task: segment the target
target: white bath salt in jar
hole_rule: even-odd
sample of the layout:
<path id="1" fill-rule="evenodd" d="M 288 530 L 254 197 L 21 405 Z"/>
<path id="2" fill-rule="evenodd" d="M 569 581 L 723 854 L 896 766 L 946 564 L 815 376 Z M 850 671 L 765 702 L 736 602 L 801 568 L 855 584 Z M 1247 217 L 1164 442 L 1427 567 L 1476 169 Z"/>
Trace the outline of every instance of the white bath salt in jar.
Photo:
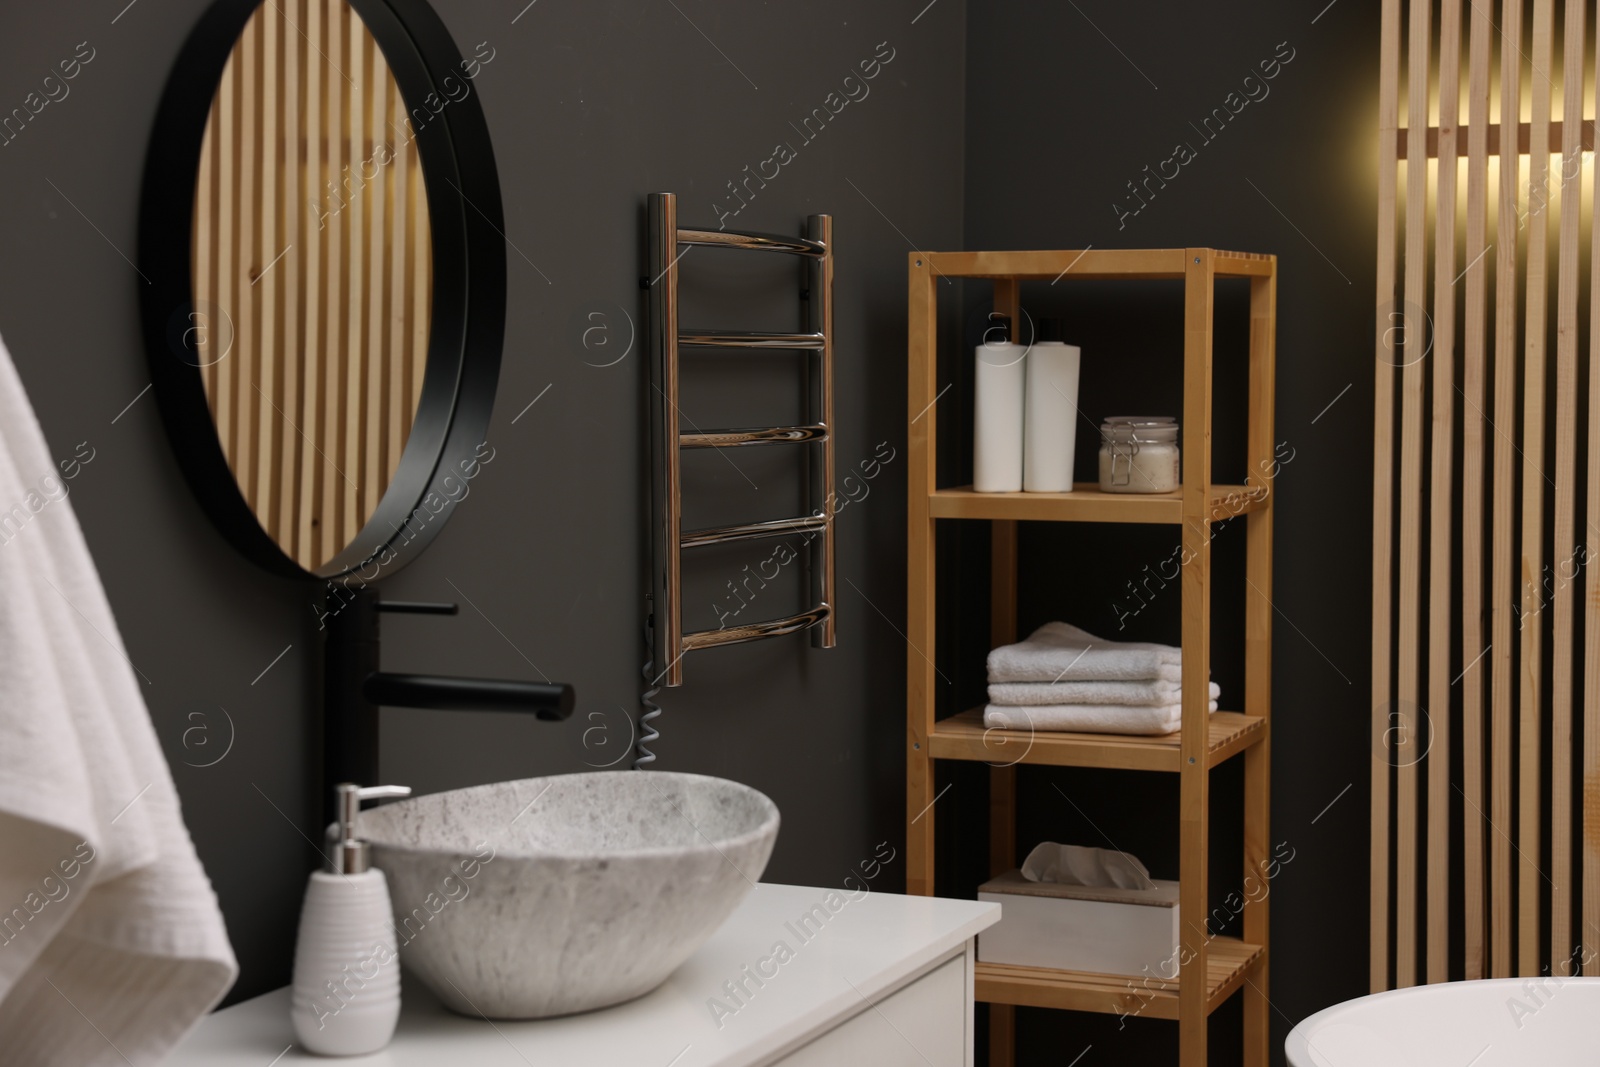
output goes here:
<path id="1" fill-rule="evenodd" d="M 1099 487 L 1104 493 L 1169 493 L 1181 487 L 1178 423 L 1172 417 L 1140 417 L 1118 416 L 1105 419 L 1101 427 L 1102 441 L 1099 456 Z"/>

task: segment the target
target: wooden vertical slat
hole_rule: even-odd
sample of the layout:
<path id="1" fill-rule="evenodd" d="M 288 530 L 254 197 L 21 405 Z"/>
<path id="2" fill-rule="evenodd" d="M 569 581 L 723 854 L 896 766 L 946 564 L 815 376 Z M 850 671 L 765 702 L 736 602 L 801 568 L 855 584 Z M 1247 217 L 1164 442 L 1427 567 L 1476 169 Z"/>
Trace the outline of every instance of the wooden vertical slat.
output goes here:
<path id="1" fill-rule="evenodd" d="M 1448 980 L 1451 768 L 1452 615 L 1453 473 L 1455 382 L 1454 377 L 1457 184 L 1457 122 L 1459 109 L 1461 0 L 1441 0 L 1439 35 L 1439 99 L 1433 330 L 1431 357 L 1433 366 L 1429 544 L 1428 703 L 1426 925 L 1426 980 L 1431 983 Z"/>
<path id="2" fill-rule="evenodd" d="M 1583 715 L 1582 848 L 1582 938 L 1585 976 L 1600 975 L 1600 874 L 1600 576 L 1598 563 L 1591 552 L 1586 559 L 1585 574 Z M 1600 357 L 1600 269 L 1600 226 L 1591 222 L 1590 259 L 1589 393 L 1588 401 L 1585 544 L 1600 531 Z M 1594 203 L 1600 204 L 1600 165 L 1592 165 Z M 1595 55 L 1600 58 L 1600 14 L 1595 19 Z M 1600 117 L 1600 78 L 1595 84 L 1594 115 Z"/>
<path id="3" fill-rule="evenodd" d="M 258 254 L 259 194 L 260 56 L 261 8 L 249 19 L 240 41 L 239 211 L 240 215 L 238 254 L 232 279 L 235 290 L 239 343 L 236 349 L 236 412 L 238 431 L 232 469 L 248 503 L 259 513 L 260 503 L 254 458 L 256 451 L 256 408 L 259 385 L 259 330 L 256 309 L 257 292 L 252 282 Z"/>
<path id="4" fill-rule="evenodd" d="M 280 405 L 280 375 L 278 354 L 278 269 L 282 264 L 274 262 L 282 248 L 279 242 L 281 159 L 279 41 L 281 11 L 274 5 L 263 5 L 254 17 L 260 21 L 262 53 L 257 84 L 261 111 L 259 146 L 260 193 L 257 203 L 259 234 L 256 257 L 248 272 L 261 310 L 258 361 L 259 384 L 250 399 L 257 419 L 256 513 L 264 528 L 282 544 L 280 501 L 277 497 L 279 461 L 280 420 L 275 413 Z"/>
<path id="5" fill-rule="evenodd" d="M 216 267 L 212 295 L 214 307 L 207 312 L 213 318 L 210 333 L 222 331 L 232 340 L 231 352 L 215 362 L 215 389 L 212 406 L 218 437 L 225 455 L 231 459 L 236 450 L 236 420 L 234 416 L 235 370 L 239 363 L 238 351 L 244 341 L 238 332 L 238 317 L 235 310 L 237 294 L 234 284 L 237 229 L 241 213 L 238 207 L 236 140 L 238 126 L 236 113 L 239 58 L 234 52 L 225 65 L 220 84 L 214 113 L 217 117 L 218 231 Z"/>
<path id="6" fill-rule="evenodd" d="M 350 480 L 344 491 L 343 539 L 347 543 L 360 532 L 363 500 L 361 485 L 365 471 L 363 460 L 364 446 L 365 384 L 369 370 L 364 323 L 366 307 L 363 290 L 367 275 L 367 260 L 363 226 L 371 200 L 359 184 L 366 128 L 366 59 L 359 17 L 342 3 L 340 14 L 346 25 L 346 73 L 350 80 L 347 112 L 348 134 L 346 165 L 342 177 L 350 192 L 343 214 L 347 223 L 347 269 L 344 313 L 347 317 L 346 346 L 343 356 L 345 379 L 345 402 L 343 414 L 343 470 Z"/>
<path id="7" fill-rule="evenodd" d="M 387 326 L 387 466 L 383 476 L 386 483 L 395 476 L 414 411 L 407 386 L 406 352 L 407 316 L 405 259 L 407 191 L 405 161 L 393 132 L 399 116 L 404 115 L 404 103 L 395 84 L 391 90 L 390 119 L 382 127 L 391 157 L 386 167 L 384 180 L 388 183 L 389 205 L 386 220 L 389 244 L 388 255 L 389 286 Z"/>
<path id="8" fill-rule="evenodd" d="M 1534 0 L 1530 63 L 1532 116 L 1526 220 L 1527 238 L 1522 451 L 1521 616 L 1534 621 L 1520 626 L 1520 665 L 1517 851 L 1518 855 L 1518 966 L 1522 975 L 1540 974 L 1540 908 L 1544 889 L 1540 867 L 1543 802 L 1541 740 L 1544 714 L 1542 589 L 1544 568 L 1545 424 L 1549 172 L 1550 65 L 1552 53 L 1553 0 Z"/>
<path id="9" fill-rule="evenodd" d="M 1467 199 L 1463 371 L 1462 464 L 1462 608 L 1463 764 L 1464 978 L 1479 979 L 1486 975 L 1484 893 L 1485 883 L 1485 810 L 1483 748 L 1484 646 L 1483 591 L 1484 569 L 1484 469 L 1487 261 L 1487 156 L 1490 13 L 1477 3 L 1470 5 Z"/>
<path id="10" fill-rule="evenodd" d="M 1563 104 L 1562 165 L 1559 180 L 1560 215 L 1558 236 L 1555 503 L 1553 557 L 1556 561 L 1552 635 L 1553 675 L 1551 710 L 1552 767 L 1551 772 L 1551 974 L 1567 975 L 1575 948 L 1572 938 L 1572 740 L 1574 638 L 1571 581 L 1576 578 L 1576 547 L 1574 523 L 1576 463 L 1580 205 L 1581 194 L 1583 87 L 1585 55 L 1585 3 L 1567 0 L 1563 34 Z"/>
<path id="11" fill-rule="evenodd" d="M 1404 284 L 1404 344 L 1401 380 L 1400 518 L 1397 594 L 1398 600 L 1397 710 L 1403 741 L 1398 753 L 1396 847 L 1396 985 L 1403 988 L 1417 983 L 1418 812 L 1421 738 L 1429 720 L 1422 706 L 1420 590 L 1423 483 L 1423 405 L 1426 366 L 1422 358 L 1426 333 L 1422 310 L 1428 305 L 1426 214 L 1428 179 L 1426 132 L 1428 114 L 1431 4 L 1413 1 L 1409 10 L 1407 86 L 1408 90 Z"/>
<path id="12" fill-rule="evenodd" d="M 380 157 L 376 147 L 384 134 L 389 90 L 382 55 L 369 35 L 363 35 L 363 51 L 368 74 L 365 107 L 370 109 L 358 180 L 364 183 L 365 223 L 369 245 L 364 283 L 367 302 L 365 340 L 367 372 L 364 432 L 363 519 L 375 510 L 387 481 L 384 391 L 387 380 L 385 332 L 386 321 L 385 298 L 387 293 L 385 259 L 388 231 L 386 214 L 385 176 L 378 162 Z"/>
<path id="13" fill-rule="evenodd" d="M 1393 447 L 1394 371 L 1398 357 L 1394 322 L 1384 311 L 1394 306 L 1396 273 L 1398 101 L 1400 0 L 1383 0 L 1380 39 L 1380 63 L 1377 303 L 1380 313 L 1376 326 L 1373 542 L 1372 684 L 1372 738 L 1374 754 L 1389 754 L 1389 716 L 1391 712 L 1392 631 Z M 1371 853 L 1369 986 L 1373 993 L 1388 988 L 1389 961 L 1390 787 L 1387 759 L 1374 763 L 1371 776 Z"/>
<path id="14" fill-rule="evenodd" d="M 348 357 L 345 334 L 346 276 L 344 241 L 348 220 L 342 169 L 347 159 L 345 109 L 346 75 L 330 63 L 325 75 L 327 132 L 326 193 L 333 213 L 324 232 L 326 252 L 326 292 L 324 358 L 323 425 L 320 446 L 324 459 L 322 518 L 325 530 L 325 556 L 335 555 L 354 533 L 347 529 L 343 501 L 350 488 L 348 466 L 341 449 L 345 406 L 343 363 Z M 320 13 L 325 22 L 325 51 L 328 56 L 341 56 L 344 51 L 344 4 L 339 0 L 322 0 Z"/>
<path id="15" fill-rule="evenodd" d="M 406 257 L 403 267 L 407 280 L 407 323 L 415 323 L 417 302 L 424 296 L 412 282 L 417 258 L 416 242 L 411 236 L 412 220 L 416 215 L 420 191 L 417 184 L 421 179 L 414 165 L 409 118 L 401 122 L 403 144 L 397 149 L 402 155 L 395 167 L 405 171 L 404 223 L 407 228 Z M 420 346 L 411 333 L 407 331 L 402 338 L 404 348 L 406 393 L 415 408 L 419 396 L 422 380 L 421 361 L 426 355 L 424 346 Z"/>
<path id="16" fill-rule="evenodd" d="M 1491 765 L 1490 965 L 1492 978 L 1513 975 L 1511 900 L 1512 788 L 1511 769 L 1514 657 L 1512 618 L 1516 579 L 1512 566 L 1515 544 L 1512 511 L 1516 471 L 1513 429 L 1516 425 L 1516 375 L 1518 360 L 1518 241 L 1520 162 L 1516 154 L 1499 156 L 1496 274 L 1494 405 L 1494 437 L 1492 535 L 1493 547 L 1491 596 L 1492 650 L 1490 657 L 1492 696 Z M 1501 116 L 1509 121 L 1520 115 L 1520 93 L 1522 0 L 1503 0 L 1499 29 L 1501 64 Z"/>
<path id="17" fill-rule="evenodd" d="M 313 571 L 326 559 L 319 489 L 325 468 L 317 444 L 321 426 L 322 370 L 323 217 L 327 208 L 322 181 L 323 151 L 323 71 L 320 62 L 322 23 L 318 10 L 321 0 L 307 0 L 298 20 L 304 31 L 296 47 L 304 57 L 303 93 L 305 158 L 300 183 L 300 198 L 306 205 L 301 228 L 302 249 L 296 260 L 304 263 L 304 309 L 301 321 L 302 384 L 299 431 L 303 439 L 297 484 L 300 564 Z"/>
<path id="18" fill-rule="evenodd" d="M 194 308 L 186 325 L 189 346 L 199 367 L 208 398 L 214 406 L 216 373 L 213 364 L 213 354 L 221 349 L 212 346 L 213 330 L 220 330 L 220 324 L 211 321 L 211 307 L 215 299 L 214 273 L 216 261 L 216 238 L 217 224 L 215 179 L 216 175 L 215 155 L 218 135 L 216 117 L 218 109 L 214 103 L 203 135 L 197 181 L 192 263 Z"/>
<path id="19" fill-rule="evenodd" d="M 1277 268 L 1274 262 L 1272 275 L 1252 279 L 1250 296 L 1248 454 L 1250 464 L 1249 483 L 1275 495 L 1275 374 Z M 1244 713 L 1271 719 L 1272 585 L 1272 507 L 1251 512 L 1246 518 L 1245 685 Z M 1270 732 L 1244 753 L 1244 876 L 1243 937 L 1246 943 L 1267 945 L 1269 929 L 1269 892 L 1257 896 L 1252 887 L 1265 884 L 1269 870 Z M 1270 955 L 1258 965 L 1255 976 L 1242 988 L 1245 1067 L 1267 1067 L 1272 1010 L 1267 996 Z"/>
<path id="20" fill-rule="evenodd" d="M 407 143 L 408 164 L 411 168 L 411 187 L 410 236 L 407 243 L 412 265 L 412 290 L 415 309 L 412 318 L 411 356 L 413 369 L 413 410 L 419 404 L 425 375 L 430 340 L 429 323 L 431 319 L 431 233 L 428 224 L 426 188 L 420 165 L 420 156 L 414 143 Z"/>
<path id="21" fill-rule="evenodd" d="M 281 138 L 283 259 L 280 264 L 281 334 L 280 368 L 282 413 L 278 418 L 279 447 L 277 496 L 280 502 L 279 539 L 286 552 L 305 566 L 307 555 L 300 538 L 299 456 L 308 449 L 297 427 L 302 423 L 299 414 L 306 354 L 300 344 L 300 319 L 304 297 L 300 285 L 303 251 L 300 222 L 306 198 L 301 171 L 304 149 L 299 26 L 303 19 L 300 0 L 288 0 L 290 14 L 278 13 L 282 22 L 280 62 L 283 99 L 283 129 Z"/>
<path id="22" fill-rule="evenodd" d="M 396 243 L 391 259 L 392 281 L 391 308 L 391 357 L 395 362 L 397 405 L 406 412 L 402 420 L 402 447 L 408 438 L 411 418 L 412 376 L 409 337 L 410 320 L 413 312 L 409 290 L 408 219 L 410 208 L 409 166 L 404 134 L 406 126 L 404 102 L 397 95 L 389 137 L 394 149 L 392 200 L 392 227 Z"/>

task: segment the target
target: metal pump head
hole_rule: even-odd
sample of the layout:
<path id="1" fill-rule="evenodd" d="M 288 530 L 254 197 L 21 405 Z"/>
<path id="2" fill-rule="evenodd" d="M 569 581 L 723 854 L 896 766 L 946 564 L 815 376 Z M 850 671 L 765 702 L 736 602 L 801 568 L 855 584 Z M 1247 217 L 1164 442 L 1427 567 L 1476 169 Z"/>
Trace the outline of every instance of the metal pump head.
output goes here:
<path id="1" fill-rule="evenodd" d="M 336 874 L 356 874 L 364 872 L 370 868 L 370 856 L 368 843 L 355 837 L 361 801 L 391 798 L 402 798 L 411 796 L 411 787 L 393 785 L 385 786 L 361 787 L 353 783 L 341 783 L 335 786 L 338 821 L 336 832 L 338 839 L 330 843 L 328 852 L 329 872 Z"/>

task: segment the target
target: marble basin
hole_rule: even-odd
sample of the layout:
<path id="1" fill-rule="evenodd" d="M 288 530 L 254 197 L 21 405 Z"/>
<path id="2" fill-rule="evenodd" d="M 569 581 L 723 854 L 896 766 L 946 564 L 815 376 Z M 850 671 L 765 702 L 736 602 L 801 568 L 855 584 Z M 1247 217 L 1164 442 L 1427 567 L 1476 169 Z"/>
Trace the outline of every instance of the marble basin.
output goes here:
<path id="1" fill-rule="evenodd" d="M 362 813 L 359 834 L 371 844 L 373 865 L 387 872 L 402 963 L 454 1011 L 494 1019 L 531 1019 L 597 1009 L 639 997 L 658 986 L 718 928 L 761 877 L 775 841 L 780 818 L 773 802 L 755 789 L 713 777 L 656 771 L 610 771 L 518 780 L 417 797 Z"/>

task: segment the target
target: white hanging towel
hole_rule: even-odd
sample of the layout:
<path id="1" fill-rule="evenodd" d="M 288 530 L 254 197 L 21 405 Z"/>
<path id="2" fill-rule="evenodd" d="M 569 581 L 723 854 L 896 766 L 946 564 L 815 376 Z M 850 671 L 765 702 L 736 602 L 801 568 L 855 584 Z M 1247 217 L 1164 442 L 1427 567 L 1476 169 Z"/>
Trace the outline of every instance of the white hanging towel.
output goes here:
<path id="1" fill-rule="evenodd" d="M 31 1067 L 142 1067 L 159 1062 L 230 989 L 238 970 L 216 900 L 182 820 L 175 788 L 105 595 L 61 481 L 9 354 L 0 343 L 0 1062 Z"/>

